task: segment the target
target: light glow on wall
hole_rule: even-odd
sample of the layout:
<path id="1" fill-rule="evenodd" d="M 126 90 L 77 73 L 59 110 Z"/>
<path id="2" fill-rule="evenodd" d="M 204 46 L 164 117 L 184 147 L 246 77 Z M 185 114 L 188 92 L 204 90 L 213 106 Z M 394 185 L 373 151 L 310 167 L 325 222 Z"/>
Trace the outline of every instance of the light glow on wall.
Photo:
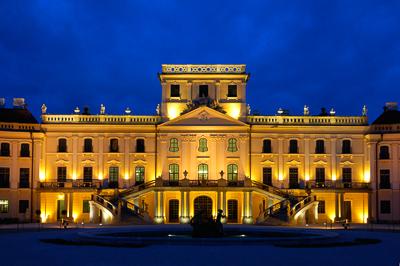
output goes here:
<path id="1" fill-rule="evenodd" d="M 336 173 L 332 173 L 332 181 L 336 181 L 337 177 L 336 178 Z"/>
<path id="2" fill-rule="evenodd" d="M 41 169 L 39 173 L 39 178 L 41 182 L 45 181 L 46 178 L 45 173 L 43 169 Z"/>
<path id="3" fill-rule="evenodd" d="M 178 104 L 170 103 L 169 103 L 167 108 L 168 118 L 171 120 L 179 116 L 181 112 L 181 111 Z"/>
<path id="4" fill-rule="evenodd" d="M 305 174 L 305 181 L 309 181 L 310 180 L 310 176 L 307 172 L 307 174 Z"/>
<path id="5" fill-rule="evenodd" d="M 367 169 L 364 173 L 364 179 L 363 177 L 364 182 L 370 182 L 370 171 L 368 170 Z"/>
<path id="6" fill-rule="evenodd" d="M 101 172 L 98 173 L 98 178 L 99 180 L 103 180 L 104 176 L 103 178 L 103 173 Z"/>
<path id="7" fill-rule="evenodd" d="M 278 179 L 279 181 L 283 181 L 283 174 L 281 173 L 278 174 Z"/>
<path id="8" fill-rule="evenodd" d="M 75 171 L 74 171 L 72 175 L 72 179 L 75 180 L 77 179 L 77 175 Z"/>
<path id="9" fill-rule="evenodd" d="M 129 174 L 127 171 L 124 176 L 125 181 L 126 180 L 129 180 Z"/>

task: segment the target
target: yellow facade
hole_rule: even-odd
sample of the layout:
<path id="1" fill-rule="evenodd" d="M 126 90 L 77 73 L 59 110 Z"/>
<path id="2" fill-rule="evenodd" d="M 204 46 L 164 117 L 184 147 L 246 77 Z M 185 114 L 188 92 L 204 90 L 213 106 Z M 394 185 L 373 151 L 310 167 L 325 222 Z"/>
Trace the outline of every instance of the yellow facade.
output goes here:
<path id="1" fill-rule="evenodd" d="M 347 219 L 357 223 L 364 223 L 376 216 L 375 202 L 371 197 L 375 178 L 374 169 L 374 137 L 370 134 L 366 116 L 311 116 L 305 113 L 302 117 L 280 114 L 269 116 L 252 116 L 246 101 L 246 88 L 249 77 L 244 65 L 163 65 L 163 72 L 159 74 L 162 90 L 162 101 L 155 116 L 109 115 L 102 110 L 96 116 L 77 112 L 72 115 L 55 115 L 42 108 L 42 124 L 35 125 L 41 130 L 30 133 L 4 130 L 0 132 L 1 142 L 12 142 L 12 155 L 6 158 L 0 157 L 0 167 L 13 169 L 10 188 L 0 190 L 0 198 L 9 200 L 10 211 L 0 217 L 20 217 L 15 206 L 20 198 L 31 198 L 34 206 L 28 217 L 37 215 L 39 209 L 42 222 L 54 222 L 64 217 L 77 222 L 125 222 L 124 205 L 155 223 L 187 223 L 199 208 L 208 207 L 214 217 L 220 208 L 227 214 L 226 223 L 248 223 L 263 222 L 270 208 L 285 202 L 298 207 L 291 215 L 296 223 L 314 222 L 325 223 Z M 19 168 L 33 166 L 33 184 L 27 191 L 18 188 L 17 179 L 13 177 Z M 18 143 L 27 142 L 34 143 L 35 155 L 27 158 L 17 158 Z M 343 145 L 347 140 L 350 144 L 351 151 L 343 153 Z M 398 170 L 398 161 L 391 163 L 390 167 Z M 385 197 L 395 197 L 387 192 L 380 192 Z M 297 148 L 295 152 L 291 151 L 294 140 Z M 316 147 L 323 142 L 322 152 Z M 388 142 L 399 141 L 399 137 Z M 306 202 L 315 197 L 316 201 Z M 90 211 L 86 208 L 90 201 Z"/>

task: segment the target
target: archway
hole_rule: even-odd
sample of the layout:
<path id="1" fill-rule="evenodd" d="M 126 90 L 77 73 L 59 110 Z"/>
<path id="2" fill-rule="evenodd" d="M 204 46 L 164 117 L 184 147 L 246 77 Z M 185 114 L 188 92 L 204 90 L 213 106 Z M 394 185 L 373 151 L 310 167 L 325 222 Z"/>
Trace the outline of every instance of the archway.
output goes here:
<path id="1" fill-rule="evenodd" d="M 200 196 L 194 199 L 194 214 L 199 213 L 197 212 L 202 211 L 205 217 L 210 217 L 212 216 L 212 200 L 210 197 L 206 196 Z"/>

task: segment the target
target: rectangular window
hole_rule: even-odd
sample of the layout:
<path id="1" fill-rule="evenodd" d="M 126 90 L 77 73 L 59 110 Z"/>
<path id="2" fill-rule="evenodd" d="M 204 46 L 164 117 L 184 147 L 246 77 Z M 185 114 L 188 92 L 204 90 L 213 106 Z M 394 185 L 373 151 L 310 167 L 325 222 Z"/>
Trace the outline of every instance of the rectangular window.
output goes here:
<path id="1" fill-rule="evenodd" d="M 380 181 L 379 188 L 382 189 L 389 189 L 391 188 L 390 175 L 390 170 L 388 169 L 381 169 L 380 172 Z"/>
<path id="2" fill-rule="evenodd" d="M 342 171 L 342 180 L 344 188 L 351 188 L 352 182 L 352 169 L 350 168 L 343 168 Z"/>
<path id="3" fill-rule="evenodd" d="M 204 98 L 208 97 L 208 85 L 199 85 L 199 97 Z"/>
<path id="4" fill-rule="evenodd" d="M 178 84 L 171 84 L 170 91 L 170 97 L 180 97 L 180 85 Z"/>
<path id="5" fill-rule="evenodd" d="M 232 85 L 228 85 L 228 93 L 227 97 L 237 97 L 237 85 L 235 84 L 230 84 Z"/>
<path id="6" fill-rule="evenodd" d="M 380 149 L 379 155 L 379 159 L 388 159 L 390 158 L 389 147 L 387 146 L 381 146 Z"/>
<path id="7" fill-rule="evenodd" d="M 22 188 L 29 188 L 30 169 L 28 168 L 20 168 L 20 174 L 19 187 Z"/>
<path id="8" fill-rule="evenodd" d="M 19 211 L 20 215 L 22 213 L 26 213 L 26 212 L 29 207 L 29 200 L 19 200 Z"/>
<path id="9" fill-rule="evenodd" d="M 90 213 L 90 207 L 89 200 L 83 200 L 82 213 Z"/>
<path id="10" fill-rule="evenodd" d="M 270 167 L 263 167 L 263 184 L 270 186 L 272 186 L 272 168 Z"/>
<path id="11" fill-rule="evenodd" d="M 87 138 L 85 139 L 84 140 L 84 151 L 82 152 L 88 153 L 93 152 L 93 149 L 92 140 L 93 139 Z"/>
<path id="12" fill-rule="evenodd" d="M 298 144 L 297 140 L 290 140 L 289 143 L 289 153 L 298 153 Z"/>
<path id="13" fill-rule="evenodd" d="M 8 213 L 9 211 L 9 201 L 7 200 L 0 200 L 0 213 Z"/>
<path id="14" fill-rule="evenodd" d="M 84 182 L 92 182 L 93 170 L 93 168 L 91 167 L 84 167 L 83 170 L 83 176 Z"/>
<path id="15" fill-rule="evenodd" d="M 381 200 L 380 203 L 380 213 L 383 214 L 390 214 L 391 212 L 391 201 L 389 200 Z"/>
<path id="16" fill-rule="evenodd" d="M 319 200 L 318 203 L 318 213 L 321 214 L 325 214 L 325 201 L 321 200 Z"/>
<path id="17" fill-rule="evenodd" d="M 324 140 L 317 140 L 316 142 L 315 153 L 318 154 L 324 154 L 325 152 Z"/>
<path id="18" fill-rule="evenodd" d="M 30 157 L 30 148 L 29 144 L 25 143 L 21 144 L 20 156 L 23 157 Z"/>
<path id="19" fill-rule="evenodd" d="M 135 168 L 135 181 L 136 185 L 141 184 L 145 183 L 144 182 L 144 174 L 145 168 L 141 166 L 139 166 Z"/>
<path id="20" fill-rule="evenodd" d="M 324 187 L 325 185 L 325 168 L 316 168 L 316 187 Z"/>
<path id="21" fill-rule="evenodd" d="M 10 181 L 9 183 L 10 175 L 10 168 L 1 167 L 0 170 L 0 188 L 9 188 L 10 186 Z"/>
<path id="22" fill-rule="evenodd" d="M 60 139 L 58 141 L 58 152 L 67 152 L 67 140 L 64 138 Z"/>
<path id="23" fill-rule="evenodd" d="M 57 167 L 57 182 L 66 182 L 67 176 L 67 168 L 65 167 Z"/>
<path id="24" fill-rule="evenodd" d="M 289 168 L 289 188 L 299 188 L 298 172 L 298 168 Z"/>
<path id="25" fill-rule="evenodd" d="M 343 140 L 342 143 L 342 154 L 351 154 L 352 150 L 351 152 L 351 141 L 349 140 Z"/>
<path id="26" fill-rule="evenodd" d="M 270 153 L 272 152 L 271 141 L 270 139 L 264 139 L 263 142 L 263 153 Z"/>
<path id="27" fill-rule="evenodd" d="M 119 139 L 110 139 L 110 144 L 109 151 L 112 152 L 117 152 L 119 151 L 118 140 Z"/>
<path id="28" fill-rule="evenodd" d="M 137 139 L 136 142 L 136 152 L 139 153 L 144 153 L 145 151 L 145 143 L 144 139 Z"/>
<path id="29" fill-rule="evenodd" d="M 109 167 L 109 186 L 112 188 L 116 188 L 118 187 L 119 171 L 119 167 L 113 166 L 111 167 Z"/>
<path id="30" fill-rule="evenodd" d="M 0 156 L 10 156 L 10 144 L 8 143 L 1 143 L 0 148 Z"/>

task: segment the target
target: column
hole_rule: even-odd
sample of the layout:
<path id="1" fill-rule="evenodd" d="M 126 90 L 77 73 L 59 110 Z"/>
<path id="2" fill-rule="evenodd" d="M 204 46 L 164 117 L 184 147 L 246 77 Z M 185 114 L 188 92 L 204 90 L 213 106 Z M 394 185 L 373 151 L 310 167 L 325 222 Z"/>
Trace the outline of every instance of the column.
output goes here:
<path id="1" fill-rule="evenodd" d="M 104 174 L 103 172 L 104 168 L 103 166 L 104 148 L 104 137 L 102 136 L 99 137 L 98 148 L 98 177 L 99 179 L 103 179 L 104 178 Z"/>
<path id="2" fill-rule="evenodd" d="M 73 217 L 74 221 L 76 218 L 75 216 L 74 218 L 73 209 L 73 194 L 72 192 L 67 194 L 68 196 L 68 217 Z"/>
<path id="3" fill-rule="evenodd" d="M 192 82 L 188 82 L 187 85 L 187 90 L 188 94 L 187 95 L 187 99 L 188 101 L 192 101 Z"/>
<path id="4" fill-rule="evenodd" d="M 243 205 L 244 212 L 243 223 L 247 224 L 251 224 L 253 222 L 252 211 L 252 204 L 251 199 L 252 193 L 250 192 L 244 192 L 244 196 Z"/>
<path id="5" fill-rule="evenodd" d="M 188 190 L 186 193 L 185 191 L 186 197 L 186 216 L 189 220 L 190 218 L 191 205 L 190 202 L 190 193 Z"/>
<path id="6" fill-rule="evenodd" d="M 77 176 L 78 160 L 77 156 L 78 150 L 78 136 L 73 136 L 72 139 L 72 158 L 73 164 L 72 179 L 76 179 L 78 178 Z"/>
<path id="7" fill-rule="evenodd" d="M 278 138 L 278 179 L 281 186 L 284 186 L 284 179 L 283 181 L 284 176 L 284 172 L 283 155 L 283 140 L 282 138 Z"/>
<path id="8" fill-rule="evenodd" d="M 129 188 L 130 184 L 130 160 L 129 153 L 130 147 L 129 143 L 130 139 L 129 137 L 125 137 L 124 140 L 124 169 L 123 176 L 124 182 Z"/>
<path id="9" fill-rule="evenodd" d="M 339 205 L 339 195 L 340 197 L 339 193 L 335 193 L 335 220 L 338 220 L 340 218 Z"/>
<path id="10" fill-rule="evenodd" d="M 221 209 L 224 211 L 222 212 L 226 214 L 226 202 L 227 204 L 226 197 L 226 191 L 223 191 L 222 194 L 222 204 Z"/>
<path id="11" fill-rule="evenodd" d="M 337 171 L 336 173 L 337 168 L 336 151 L 336 138 L 332 137 L 331 138 L 331 177 L 332 181 L 336 181 L 337 177 Z"/>
<path id="12" fill-rule="evenodd" d="M 187 203 L 185 199 L 185 195 L 186 193 L 185 191 L 181 191 L 180 194 L 180 204 L 181 210 L 180 223 L 183 224 L 188 223 L 189 221 L 187 213 Z M 187 195 L 186 196 L 187 198 Z"/>
<path id="13" fill-rule="evenodd" d="M 305 182 L 306 182 L 310 180 L 310 157 L 309 142 L 309 138 L 305 138 L 304 141 L 304 176 Z"/>

